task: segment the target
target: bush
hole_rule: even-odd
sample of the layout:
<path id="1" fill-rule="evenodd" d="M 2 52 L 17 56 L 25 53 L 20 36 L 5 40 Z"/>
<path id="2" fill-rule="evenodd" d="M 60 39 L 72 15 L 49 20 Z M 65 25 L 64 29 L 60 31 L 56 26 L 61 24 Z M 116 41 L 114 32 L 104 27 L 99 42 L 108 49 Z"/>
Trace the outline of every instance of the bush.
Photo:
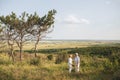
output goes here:
<path id="1" fill-rule="evenodd" d="M 114 76 L 112 80 L 120 80 L 120 76 L 116 76 L 115 78 Z"/>
<path id="2" fill-rule="evenodd" d="M 53 59 L 53 55 L 49 55 L 47 56 L 48 60 L 52 60 Z"/>
<path id="3" fill-rule="evenodd" d="M 66 62 L 68 58 L 67 52 L 62 52 L 57 54 L 59 55 L 57 56 L 55 64 L 60 64 L 62 62 Z"/>
<path id="4" fill-rule="evenodd" d="M 120 69 L 116 71 L 113 75 L 113 79 L 111 80 L 120 80 Z"/>
<path id="5" fill-rule="evenodd" d="M 40 59 L 38 58 L 34 58 L 30 60 L 30 64 L 33 65 L 39 65 L 40 63 Z"/>
<path id="6" fill-rule="evenodd" d="M 111 63 L 108 59 L 108 61 L 106 61 L 103 63 L 104 69 L 105 74 L 106 72 L 110 73 L 114 71 L 114 67 L 112 63 L 112 61 Z"/>
<path id="7" fill-rule="evenodd" d="M 94 55 L 98 55 L 107 57 L 111 55 L 113 54 L 111 53 L 119 53 L 120 51 L 120 47 L 116 47 L 102 46 L 91 46 L 93 47 L 79 48 L 74 48 L 67 52 L 69 53 L 73 53 L 77 52 L 81 54 L 87 54 Z"/>

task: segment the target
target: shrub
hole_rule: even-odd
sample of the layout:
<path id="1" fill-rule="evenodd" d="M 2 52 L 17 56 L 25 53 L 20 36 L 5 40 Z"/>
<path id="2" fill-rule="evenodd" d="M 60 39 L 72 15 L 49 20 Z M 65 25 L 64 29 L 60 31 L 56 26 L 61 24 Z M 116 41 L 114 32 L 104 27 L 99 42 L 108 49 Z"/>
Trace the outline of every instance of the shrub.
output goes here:
<path id="1" fill-rule="evenodd" d="M 34 58 L 30 60 L 30 64 L 33 65 L 39 65 L 40 63 L 40 59 L 38 58 Z"/>
<path id="2" fill-rule="evenodd" d="M 112 61 L 111 63 L 108 59 L 108 61 L 106 61 L 103 63 L 104 69 L 105 74 L 106 72 L 110 72 L 109 73 L 113 72 L 114 68 L 113 63 L 112 65 Z"/>
<path id="3" fill-rule="evenodd" d="M 114 76 L 112 80 L 120 80 L 120 76 L 116 76 L 115 78 Z"/>
<path id="4" fill-rule="evenodd" d="M 62 62 L 66 62 L 68 58 L 67 52 L 60 52 L 62 53 L 58 53 L 58 55 L 56 59 L 56 62 L 54 63 L 59 64 Z"/>
<path id="5" fill-rule="evenodd" d="M 120 70 L 117 70 L 113 75 L 113 79 L 111 80 L 120 80 Z"/>
<path id="6" fill-rule="evenodd" d="M 53 59 L 53 55 L 49 55 L 47 56 L 48 60 L 52 60 Z"/>

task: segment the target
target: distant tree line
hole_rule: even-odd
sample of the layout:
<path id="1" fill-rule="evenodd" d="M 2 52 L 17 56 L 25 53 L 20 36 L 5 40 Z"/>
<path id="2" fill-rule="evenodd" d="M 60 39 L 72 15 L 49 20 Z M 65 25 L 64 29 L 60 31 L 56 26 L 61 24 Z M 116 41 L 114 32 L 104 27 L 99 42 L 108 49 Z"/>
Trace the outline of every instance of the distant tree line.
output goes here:
<path id="1" fill-rule="evenodd" d="M 92 47 L 78 48 L 66 48 L 52 49 L 38 49 L 37 52 L 40 53 L 49 53 L 53 54 L 51 53 L 56 54 L 61 53 L 63 51 L 67 52 L 69 54 L 73 54 L 77 52 L 80 54 L 86 55 L 90 54 L 88 55 L 98 55 L 102 56 L 107 57 L 114 54 L 120 53 L 120 46 L 90 46 Z M 33 53 L 33 50 L 25 50 L 25 52 Z"/>
<path id="2" fill-rule="evenodd" d="M 22 59 L 22 54 L 24 43 L 27 41 L 34 40 L 35 42 L 34 49 L 35 57 L 37 56 L 36 54 L 37 46 L 39 42 L 42 38 L 46 36 L 46 34 L 47 34 L 53 31 L 54 25 L 53 27 L 56 12 L 57 11 L 53 9 L 53 10 L 48 11 L 48 13 L 41 17 L 35 12 L 34 14 L 31 14 L 24 12 L 19 16 L 18 16 L 13 12 L 9 15 L 3 16 L 5 15 L 0 16 L 0 43 L 6 43 L 9 49 L 8 53 L 12 58 L 13 62 L 15 60 L 14 57 L 14 46 L 16 43 L 19 49 L 20 56 L 19 56 L 21 61 Z M 4 44 L 0 44 L 1 47 Z"/>

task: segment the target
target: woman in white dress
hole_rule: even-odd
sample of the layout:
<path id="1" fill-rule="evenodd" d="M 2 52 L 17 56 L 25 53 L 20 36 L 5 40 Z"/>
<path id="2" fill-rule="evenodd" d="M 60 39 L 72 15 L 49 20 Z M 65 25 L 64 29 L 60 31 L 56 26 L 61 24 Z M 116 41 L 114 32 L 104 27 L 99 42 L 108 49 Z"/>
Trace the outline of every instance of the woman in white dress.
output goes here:
<path id="1" fill-rule="evenodd" d="M 72 55 L 69 55 L 68 61 L 69 73 L 71 73 L 72 69 L 73 60 L 72 59 Z"/>

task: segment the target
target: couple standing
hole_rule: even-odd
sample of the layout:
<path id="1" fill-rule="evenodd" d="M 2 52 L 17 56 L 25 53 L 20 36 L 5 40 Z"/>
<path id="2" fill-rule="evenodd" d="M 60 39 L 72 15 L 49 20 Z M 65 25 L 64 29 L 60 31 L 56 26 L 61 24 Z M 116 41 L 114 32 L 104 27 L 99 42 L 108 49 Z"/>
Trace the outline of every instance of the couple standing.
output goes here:
<path id="1" fill-rule="evenodd" d="M 71 73 L 73 66 L 74 65 L 76 73 L 77 72 L 79 72 L 80 62 L 80 56 L 79 58 L 78 53 L 75 53 L 74 64 L 73 63 L 72 55 L 69 55 L 68 63 L 69 69 L 69 73 Z"/>

